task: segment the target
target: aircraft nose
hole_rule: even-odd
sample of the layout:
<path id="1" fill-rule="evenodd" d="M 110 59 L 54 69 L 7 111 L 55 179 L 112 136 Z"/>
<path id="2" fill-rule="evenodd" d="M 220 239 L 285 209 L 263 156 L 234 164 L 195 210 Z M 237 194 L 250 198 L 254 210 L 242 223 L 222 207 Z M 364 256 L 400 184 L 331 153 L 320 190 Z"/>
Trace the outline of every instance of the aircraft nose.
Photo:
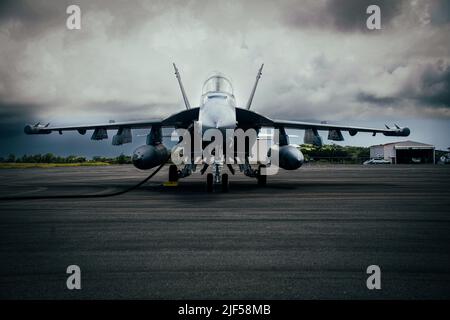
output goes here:
<path id="1" fill-rule="evenodd" d="M 215 129 L 219 128 L 219 121 L 216 119 L 209 117 L 205 119 L 204 118 L 202 122 L 202 126 L 203 132 L 204 132 L 209 129 Z"/>
<path id="2" fill-rule="evenodd" d="M 218 121 L 214 121 L 203 123 L 202 124 L 202 131 L 204 134 L 207 130 L 212 129 L 220 130 L 225 137 L 226 134 L 226 130 L 228 129 L 232 129 L 236 126 L 235 125 L 234 123 L 224 123 L 219 120 Z"/>

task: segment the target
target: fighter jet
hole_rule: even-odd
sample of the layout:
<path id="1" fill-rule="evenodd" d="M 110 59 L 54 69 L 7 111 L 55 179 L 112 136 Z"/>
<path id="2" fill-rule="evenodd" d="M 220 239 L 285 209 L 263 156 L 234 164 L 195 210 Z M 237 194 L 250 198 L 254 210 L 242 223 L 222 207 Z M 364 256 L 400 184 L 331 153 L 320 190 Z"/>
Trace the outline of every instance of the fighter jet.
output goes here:
<path id="1" fill-rule="evenodd" d="M 411 133 L 409 128 L 395 125 L 395 128 L 374 128 L 336 125 L 324 123 L 272 119 L 250 110 L 264 64 L 259 69 L 249 98 L 245 106 L 238 107 L 235 98 L 231 81 L 221 73 L 214 73 L 204 82 L 199 106 L 192 108 L 187 96 L 177 66 L 173 64 L 176 78 L 178 82 L 186 110 L 174 114 L 164 119 L 117 122 L 98 124 L 67 126 L 54 126 L 37 124 L 25 126 L 24 130 L 25 134 L 49 134 L 54 131 L 61 133 L 65 131 L 77 131 L 84 136 L 88 130 L 93 130 L 91 140 L 102 140 L 108 138 L 108 130 L 118 130 L 111 141 L 114 146 L 132 142 L 132 129 L 150 129 L 147 138 L 146 144 L 139 147 L 133 153 L 132 160 L 135 167 L 142 170 L 147 170 L 163 164 L 169 159 L 170 152 L 163 142 L 162 128 L 184 129 L 191 133 L 194 129 L 194 124 L 201 124 L 202 132 L 210 128 L 221 130 L 245 130 L 254 129 L 257 133 L 263 128 L 272 128 L 278 130 L 279 136 L 277 146 L 279 167 L 286 170 L 294 170 L 300 168 L 304 161 L 303 155 L 296 145 L 291 144 L 285 129 L 298 129 L 305 130 L 304 142 L 318 146 L 322 146 L 322 139 L 318 131 L 328 131 L 328 140 L 344 141 L 342 131 L 347 131 L 352 137 L 359 132 L 380 133 L 386 136 L 407 136 Z M 209 163 L 202 163 L 203 167 L 199 172 L 203 175 L 211 168 L 207 174 L 206 186 L 207 192 L 212 192 L 216 186 L 220 186 L 222 191 L 228 191 L 228 174 L 223 172 L 223 155 L 214 154 L 215 160 Z M 248 160 L 249 146 L 239 164 L 239 170 L 248 177 L 256 178 L 258 184 L 264 186 L 267 182 L 267 175 L 263 174 L 266 164 L 257 164 L 256 170 Z M 198 163 L 191 162 L 179 166 L 172 163 L 169 167 L 169 181 L 175 182 L 196 172 Z M 204 149 L 212 141 L 204 139 L 201 144 Z M 234 165 L 227 164 L 229 171 L 235 175 Z"/>

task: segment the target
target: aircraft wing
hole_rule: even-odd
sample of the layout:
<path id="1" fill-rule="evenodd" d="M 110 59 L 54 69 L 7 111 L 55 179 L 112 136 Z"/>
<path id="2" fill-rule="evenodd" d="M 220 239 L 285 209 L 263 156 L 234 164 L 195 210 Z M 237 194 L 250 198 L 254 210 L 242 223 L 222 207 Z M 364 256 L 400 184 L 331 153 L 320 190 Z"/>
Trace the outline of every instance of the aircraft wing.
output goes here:
<path id="1" fill-rule="evenodd" d="M 60 126 L 41 125 L 40 123 L 33 125 L 25 125 L 24 132 L 29 135 L 42 134 L 49 134 L 55 131 L 61 134 L 65 131 L 76 131 L 83 135 L 89 130 L 94 130 L 94 131 L 91 137 L 92 140 L 98 140 L 107 139 L 108 137 L 107 131 L 116 129 L 117 133 L 113 139 L 113 144 L 118 145 L 131 142 L 132 138 L 131 133 L 131 129 L 143 129 L 155 127 L 186 127 L 191 124 L 194 120 L 198 119 L 198 108 L 192 108 L 175 114 L 164 119 L 130 121 L 80 125 Z"/>
<path id="2" fill-rule="evenodd" d="M 410 129 L 406 127 L 400 127 L 396 125 L 395 128 L 390 128 L 386 126 L 386 128 L 376 128 L 353 126 L 346 126 L 330 124 L 320 123 L 304 122 L 300 121 L 282 120 L 273 120 L 273 127 L 280 127 L 296 129 L 315 130 L 325 130 L 337 132 L 348 131 L 352 136 L 359 132 L 368 132 L 374 135 L 377 133 L 381 133 L 386 136 L 409 136 L 410 132 Z"/>
<path id="3" fill-rule="evenodd" d="M 317 130 L 324 130 L 329 131 L 329 139 L 331 140 L 342 141 L 343 139 L 341 131 L 348 131 L 351 136 L 355 135 L 359 132 L 368 132 L 374 135 L 377 133 L 381 133 L 387 136 L 409 136 L 410 132 L 410 129 L 406 127 L 400 127 L 396 125 L 395 128 L 376 128 L 353 126 L 347 126 L 331 124 L 284 120 L 273 120 L 252 111 L 240 108 L 236 108 L 236 115 L 239 126 L 243 128 L 259 127 L 263 126 L 267 127 L 282 128 L 301 129 L 314 134 L 317 137 Z"/>
<path id="4" fill-rule="evenodd" d="M 60 126 L 52 126 L 46 125 L 46 126 L 38 124 L 34 125 L 29 125 L 25 126 L 24 131 L 27 134 L 48 134 L 54 131 L 60 132 L 65 131 L 77 131 L 82 134 L 83 134 L 88 130 L 103 129 L 107 130 L 124 128 L 137 129 L 150 128 L 156 125 L 161 125 L 162 120 L 146 120 L 144 121 L 135 121 L 115 122 L 94 124 L 82 125 Z"/>
<path id="5" fill-rule="evenodd" d="M 171 127 L 169 126 L 182 127 L 188 125 L 198 118 L 198 108 L 193 108 L 175 114 L 165 119 L 145 120 L 132 121 L 103 123 L 95 124 L 60 126 L 41 125 L 40 123 L 33 125 L 26 125 L 23 131 L 27 134 L 48 134 L 54 131 L 62 133 L 62 131 L 77 131 L 81 134 L 83 134 L 88 130 L 96 130 L 100 129 L 107 130 L 117 129 L 119 130 L 124 128 L 131 129 L 142 129 L 149 128 L 156 126 Z"/>

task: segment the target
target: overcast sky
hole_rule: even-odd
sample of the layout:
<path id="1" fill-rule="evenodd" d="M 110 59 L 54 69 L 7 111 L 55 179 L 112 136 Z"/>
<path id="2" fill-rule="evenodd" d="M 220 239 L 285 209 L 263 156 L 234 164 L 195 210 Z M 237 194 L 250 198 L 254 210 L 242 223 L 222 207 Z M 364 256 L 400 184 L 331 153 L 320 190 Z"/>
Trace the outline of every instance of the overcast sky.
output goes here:
<path id="1" fill-rule="evenodd" d="M 91 142 L 88 135 L 71 134 L 43 136 L 24 136 L 22 127 L 27 123 L 78 124 L 163 117 L 184 109 L 171 64 L 177 62 L 192 106 L 198 104 L 202 82 L 213 70 L 221 71 L 232 80 L 238 105 L 245 105 L 259 65 L 264 62 L 266 66 L 251 109 L 271 117 L 368 126 L 381 126 L 395 124 L 410 126 L 412 133 L 408 139 L 435 144 L 441 150 L 450 146 L 450 48 L 448 38 L 450 33 L 449 0 L 382 1 L 378 0 L 244 1 L 166 1 L 73 1 L 47 0 L 19 1 L 0 1 L 0 155 L 53 152 L 57 154 L 113 155 L 130 152 L 144 141 L 143 137 L 135 137 L 133 144 L 116 147 L 107 141 Z M 353 138 L 344 133 L 348 145 L 369 145 L 394 141 L 399 139 L 360 133 Z M 371 31 L 366 28 L 366 7 L 374 3 L 381 7 L 382 30 Z M 79 4 L 82 12 L 82 30 L 67 30 L 66 25 L 68 4 Z"/>

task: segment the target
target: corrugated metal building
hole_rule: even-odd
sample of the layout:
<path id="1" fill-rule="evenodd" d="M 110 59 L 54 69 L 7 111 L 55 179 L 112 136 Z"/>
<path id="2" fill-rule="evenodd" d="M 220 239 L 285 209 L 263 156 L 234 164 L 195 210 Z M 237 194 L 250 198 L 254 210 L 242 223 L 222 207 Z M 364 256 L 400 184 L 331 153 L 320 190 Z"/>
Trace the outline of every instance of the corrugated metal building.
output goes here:
<path id="1" fill-rule="evenodd" d="M 435 146 L 418 142 L 410 141 L 404 141 L 400 142 L 397 142 L 380 145 L 375 145 L 370 147 L 370 157 L 373 159 L 383 159 L 388 160 L 395 164 L 414 163 L 434 163 L 435 155 Z"/>

